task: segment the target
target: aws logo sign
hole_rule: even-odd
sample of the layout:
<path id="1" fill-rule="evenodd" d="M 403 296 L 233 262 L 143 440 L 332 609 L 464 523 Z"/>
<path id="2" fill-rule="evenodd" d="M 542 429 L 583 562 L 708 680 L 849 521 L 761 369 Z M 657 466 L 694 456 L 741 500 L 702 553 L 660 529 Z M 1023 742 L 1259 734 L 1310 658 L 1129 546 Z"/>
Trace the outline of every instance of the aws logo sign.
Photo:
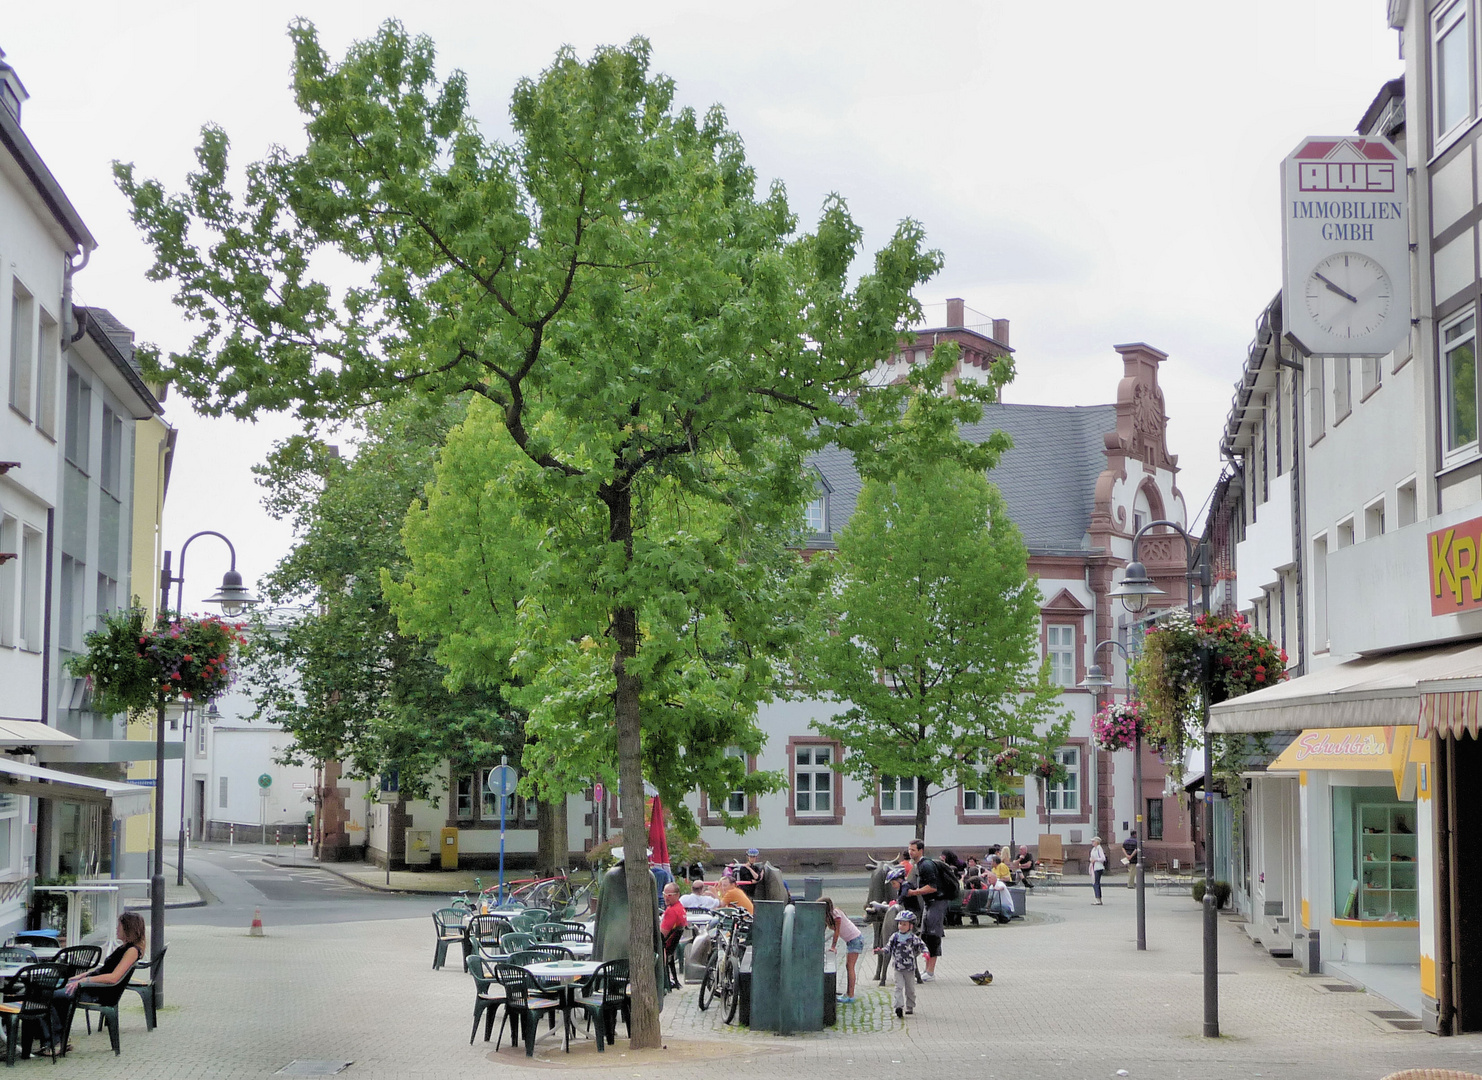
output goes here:
<path id="1" fill-rule="evenodd" d="M 1312 139 L 1294 154 L 1297 165 L 1298 185 L 1300 192 L 1365 193 L 1395 193 L 1399 159 L 1388 145 L 1378 140 L 1357 139 L 1325 140 Z"/>

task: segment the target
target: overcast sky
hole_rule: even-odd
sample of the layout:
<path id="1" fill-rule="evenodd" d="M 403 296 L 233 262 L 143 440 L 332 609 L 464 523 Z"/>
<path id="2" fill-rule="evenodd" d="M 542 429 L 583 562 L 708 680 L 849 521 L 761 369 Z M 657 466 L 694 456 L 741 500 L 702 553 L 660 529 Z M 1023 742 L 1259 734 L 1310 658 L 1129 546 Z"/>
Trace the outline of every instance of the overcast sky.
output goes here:
<path id="1" fill-rule="evenodd" d="M 924 303 L 957 296 L 990 316 L 1009 319 L 1019 372 L 1005 399 L 1049 405 L 1112 402 L 1122 367 L 1112 345 L 1143 340 L 1170 354 L 1161 375 L 1189 510 L 1200 508 L 1219 472 L 1217 439 L 1258 313 L 1280 288 L 1278 163 L 1305 134 L 1348 134 L 1383 83 L 1401 73 L 1397 35 L 1386 27 L 1384 0 L 1180 0 L 936 3 L 865 2 L 636 3 L 378 2 L 62 3 L 10 5 L 0 20 L 0 45 L 30 91 L 22 124 L 101 244 L 75 285 L 79 302 L 108 308 L 143 339 L 179 348 L 189 337 L 164 287 L 144 280 L 149 261 L 108 172 L 112 159 L 135 161 L 141 173 L 179 188 L 203 122 L 225 127 L 240 165 L 275 144 L 300 145 L 302 126 L 288 93 L 288 19 L 311 17 L 333 55 L 392 15 L 437 42 L 440 69 L 467 71 L 474 113 L 491 136 L 507 133 L 507 101 L 515 80 L 543 69 L 563 43 L 582 53 L 641 34 L 652 40 L 655 68 L 676 78 L 681 103 L 725 106 L 763 182 L 780 177 L 806 223 L 831 190 L 846 196 L 873 250 L 904 216 L 917 217 L 946 257 L 945 271 L 921 291 Z M 181 430 L 165 528 L 171 548 L 197 529 L 220 529 L 235 540 L 241 570 L 252 581 L 289 548 L 289 530 L 263 513 L 249 469 L 290 426 L 272 417 L 254 425 L 196 417 L 171 397 L 166 417 Z M 205 539 L 190 550 L 188 609 L 219 583 L 226 556 Z"/>

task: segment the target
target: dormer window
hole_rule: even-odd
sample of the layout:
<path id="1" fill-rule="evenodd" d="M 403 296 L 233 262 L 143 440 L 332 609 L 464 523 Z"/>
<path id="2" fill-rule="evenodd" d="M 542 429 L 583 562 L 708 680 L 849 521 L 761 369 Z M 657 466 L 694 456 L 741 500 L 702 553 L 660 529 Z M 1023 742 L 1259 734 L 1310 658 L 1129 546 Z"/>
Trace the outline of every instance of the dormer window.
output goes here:
<path id="1" fill-rule="evenodd" d="M 827 521 L 825 496 L 821 495 L 808 503 L 805 508 L 805 523 L 806 531 L 815 535 L 827 533 Z"/>

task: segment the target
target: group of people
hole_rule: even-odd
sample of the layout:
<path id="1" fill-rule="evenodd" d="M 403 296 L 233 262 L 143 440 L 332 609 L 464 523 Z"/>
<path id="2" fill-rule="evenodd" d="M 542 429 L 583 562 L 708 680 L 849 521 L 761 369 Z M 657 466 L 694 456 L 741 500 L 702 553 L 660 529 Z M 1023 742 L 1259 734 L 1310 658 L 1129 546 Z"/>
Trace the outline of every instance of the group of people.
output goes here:
<path id="1" fill-rule="evenodd" d="M 747 861 L 728 868 L 715 885 L 697 876 L 689 880 L 690 891 L 682 896 L 678 884 L 672 881 L 664 885 L 662 894 L 663 902 L 660 930 L 668 964 L 671 989 L 678 989 L 680 981 L 674 960 L 680 938 L 689 923 L 689 912 L 713 910 L 734 905 L 753 915 L 755 910 L 751 893 L 761 880 L 765 867 L 758 863 L 759 851 L 754 848 L 748 850 Z"/>

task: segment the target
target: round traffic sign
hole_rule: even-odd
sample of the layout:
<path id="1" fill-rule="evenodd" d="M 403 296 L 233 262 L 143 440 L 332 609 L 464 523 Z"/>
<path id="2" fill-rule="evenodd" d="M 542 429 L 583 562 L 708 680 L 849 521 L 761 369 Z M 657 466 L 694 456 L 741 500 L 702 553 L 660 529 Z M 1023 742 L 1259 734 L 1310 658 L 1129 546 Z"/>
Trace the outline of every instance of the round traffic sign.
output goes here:
<path id="1" fill-rule="evenodd" d="M 502 796 L 514 794 L 518 781 L 518 774 L 514 766 L 503 764 L 489 770 L 487 782 L 488 791 L 492 794 Z"/>
<path id="2" fill-rule="evenodd" d="M 265 791 L 271 787 L 273 782 L 272 778 L 270 774 L 264 773 L 259 776 L 257 780 L 258 786 Z"/>

